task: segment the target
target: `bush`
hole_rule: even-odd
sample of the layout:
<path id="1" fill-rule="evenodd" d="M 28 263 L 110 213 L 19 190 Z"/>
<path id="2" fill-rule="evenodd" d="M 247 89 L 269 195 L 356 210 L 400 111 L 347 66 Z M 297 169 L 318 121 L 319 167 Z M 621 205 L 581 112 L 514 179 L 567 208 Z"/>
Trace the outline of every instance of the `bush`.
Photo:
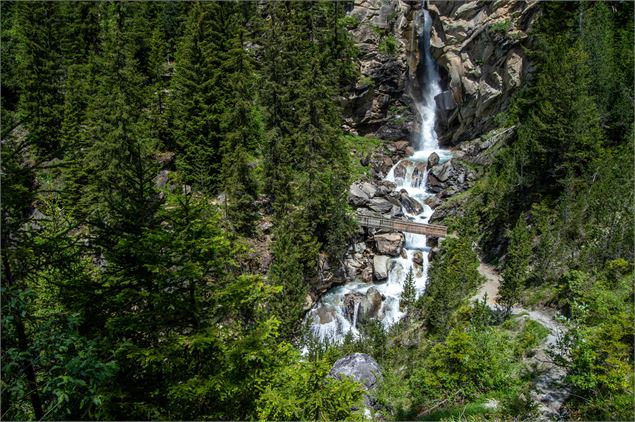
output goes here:
<path id="1" fill-rule="evenodd" d="M 395 54 L 397 47 L 397 42 L 396 38 L 392 35 L 387 35 L 381 39 L 378 49 L 381 54 L 391 55 Z"/>
<path id="2" fill-rule="evenodd" d="M 499 21 L 495 22 L 490 25 L 490 31 L 494 32 L 495 33 L 506 33 L 511 27 L 511 21 L 509 20 L 502 20 L 504 21 Z"/>

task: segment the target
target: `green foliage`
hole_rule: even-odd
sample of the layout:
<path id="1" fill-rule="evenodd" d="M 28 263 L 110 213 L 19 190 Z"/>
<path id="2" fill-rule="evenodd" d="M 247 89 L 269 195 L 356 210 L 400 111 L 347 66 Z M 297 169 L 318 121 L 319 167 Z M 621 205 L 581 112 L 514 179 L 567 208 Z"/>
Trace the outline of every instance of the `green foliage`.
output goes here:
<path id="1" fill-rule="evenodd" d="M 474 399 L 483 393 L 494 391 L 504 391 L 519 381 L 518 367 L 514 364 L 512 352 L 507 346 L 509 339 L 502 333 L 490 330 L 480 331 L 466 331 L 456 328 L 450 331 L 445 341 L 434 346 L 428 352 L 425 359 L 412 375 L 410 381 L 413 402 L 421 409 L 432 409 L 437 402 L 446 399 L 449 404 Z"/>
<path id="2" fill-rule="evenodd" d="M 495 22 L 490 25 L 489 28 L 490 31 L 496 33 L 504 33 L 508 32 L 511 27 L 511 22 L 508 18 L 504 20 Z"/>
<path id="3" fill-rule="evenodd" d="M 345 145 L 345 149 L 350 157 L 350 172 L 352 180 L 359 180 L 365 175 L 369 174 L 370 169 L 368 165 L 364 166 L 361 162 L 369 158 L 372 153 L 382 145 L 382 141 L 373 137 L 345 135 L 341 138 Z"/>
<path id="4" fill-rule="evenodd" d="M 531 246 L 531 235 L 525 219 L 522 215 L 508 235 L 510 242 L 504 269 L 502 275 L 502 280 L 499 291 L 498 302 L 505 306 L 508 313 L 514 304 L 518 303 L 527 278 L 528 267 L 532 253 Z"/>
<path id="5" fill-rule="evenodd" d="M 325 378 L 334 363 L 326 359 L 321 359 L 314 361 L 301 361 L 296 358 L 296 362 L 280 369 L 273 378 L 258 401 L 258 419 L 266 420 L 363 420 L 363 415 L 359 409 L 362 404 L 363 390 L 359 384 L 349 379 Z"/>
<path id="6" fill-rule="evenodd" d="M 63 62 L 60 47 L 60 31 L 63 26 L 59 3 L 18 3 L 15 10 L 14 33 L 18 41 L 16 48 L 16 63 L 20 86 L 20 99 L 19 110 L 28 132 L 29 142 L 37 147 L 37 153 L 44 158 L 58 155 L 60 130 L 63 116 L 63 92 L 62 88 Z"/>
<path id="7" fill-rule="evenodd" d="M 568 370 L 567 379 L 575 389 L 568 406 L 575 415 L 583 419 L 595 419 L 616 420 L 632 418 L 634 382 L 632 370 L 633 324 L 632 318 L 633 308 L 632 298 L 633 292 L 633 275 L 621 277 L 618 282 L 608 282 L 580 272 L 574 272 L 565 276 L 571 293 L 569 297 L 570 318 L 567 333 L 563 340 L 563 344 L 568 352 L 557 354 L 558 362 Z"/>
<path id="8" fill-rule="evenodd" d="M 378 51 L 382 54 L 390 55 L 394 55 L 396 53 L 397 45 L 397 41 L 393 34 L 382 37 L 378 47 Z"/>
<path id="9" fill-rule="evenodd" d="M 472 249 L 469 238 L 448 238 L 442 244 L 440 254 L 435 257 L 430 269 L 428 285 L 425 293 L 419 301 L 423 307 L 424 320 L 430 329 L 442 334 L 450 330 L 449 323 L 451 314 L 457 309 L 462 301 L 480 285 L 482 281 L 477 269 L 479 264 L 478 258 Z"/>
<path id="10" fill-rule="evenodd" d="M 400 302 L 400 307 L 407 311 L 411 311 L 416 299 L 416 292 L 414 278 L 413 268 L 411 266 L 404 282 L 404 286 L 403 291 L 401 295 Z"/>

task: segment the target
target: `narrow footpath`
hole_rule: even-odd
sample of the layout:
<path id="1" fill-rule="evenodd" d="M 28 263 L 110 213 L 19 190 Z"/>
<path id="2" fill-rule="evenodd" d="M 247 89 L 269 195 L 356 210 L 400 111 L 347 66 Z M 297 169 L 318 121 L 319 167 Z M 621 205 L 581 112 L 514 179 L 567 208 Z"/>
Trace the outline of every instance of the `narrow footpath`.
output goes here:
<path id="1" fill-rule="evenodd" d="M 530 397 L 537 403 L 540 414 L 540 420 L 557 420 L 562 418 L 560 409 L 570 393 L 564 382 L 566 374 L 564 369 L 555 365 L 547 351 L 556 347 L 558 340 L 566 332 L 566 327 L 556 320 L 556 312 L 550 309 L 543 309 L 531 310 L 520 307 L 513 307 L 511 311 L 513 315 L 523 316 L 539 323 L 550 331 L 544 342 L 537 348 L 536 353 L 526 361 L 539 374 Z M 487 305 L 496 312 L 501 310 L 496 300 L 501 281 L 501 277 L 494 267 L 481 261 L 478 271 L 486 280 L 471 301 L 483 300 L 487 294 Z"/>

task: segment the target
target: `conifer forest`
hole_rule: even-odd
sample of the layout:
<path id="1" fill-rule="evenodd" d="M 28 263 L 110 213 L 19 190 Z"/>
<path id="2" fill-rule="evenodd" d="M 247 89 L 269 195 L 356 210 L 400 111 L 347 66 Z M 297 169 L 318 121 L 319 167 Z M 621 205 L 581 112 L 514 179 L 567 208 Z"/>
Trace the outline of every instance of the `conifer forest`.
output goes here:
<path id="1" fill-rule="evenodd" d="M 245 420 L 626 421 L 635 419 L 635 352 L 634 3 L 630 1 L 256 0 L 198 1 L 0 1 L 1 256 L 0 420 Z"/>

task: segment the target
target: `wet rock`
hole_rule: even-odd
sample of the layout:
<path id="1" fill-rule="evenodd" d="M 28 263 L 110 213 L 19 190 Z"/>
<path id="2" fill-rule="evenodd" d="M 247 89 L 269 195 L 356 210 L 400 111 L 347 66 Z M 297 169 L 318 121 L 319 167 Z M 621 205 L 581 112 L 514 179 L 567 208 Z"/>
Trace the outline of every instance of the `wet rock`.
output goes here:
<path id="1" fill-rule="evenodd" d="M 373 258 L 373 275 L 376 281 L 380 281 L 385 280 L 388 276 L 388 268 L 387 268 L 389 257 L 384 255 L 375 255 Z"/>
<path id="2" fill-rule="evenodd" d="M 406 154 L 406 151 L 409 146 L 409 142 L 407 141 L 398 141 L 394 143 L 396 150 L 396 151 L 404 155 Z"/>
<path id="3" fill-rule="evenodd" d="M 357 305 L 358 303 L 361 308 L 361 303 L 367 298 L 364 294 L 357 292 L 353 292 L 345 295 L 344 298 L 344 306 L 346 315 L 349 321 L 353 322 L 355 315 L 354 316 L 356 303 Z M 358 309 L 358 319 L 359 317 L 359 307 Z"/>
<path id="4" fill-rule="evenodd" d="M 413 186 L 419 187 L 422 186 L 425 178 L 426 167 L 426 163 L 421 162 L 417 162 L 413 170 L 412 177 L 412 182 Z"/>
<path id="5" fill-rule="evenodd" d="M 366 283 L 371 283 L 373 280 L 373 269 L 369 266 L 365 266 L 363 270 L 362 269 L 361 277 L 362 281 Z"/>
<path id="6" fill-rule="evenodd" d="M 326 324 L 331 322 L 336 319 L 337 312 L 335 308 L 326 304 L 325 306 L 320 306 L 317 310 L 317 315 L 319 319 L 320 324 Z"/>
<path id="7" fill-rule="evenodd" d="M 360 304 L 359 314 L 358 317 L 361 317 L 361 320 L 368 321 L 367 320 L 380 317 L 379 313 L 380 313 L 382 303 L 384 298 L 378 290 L 374 287 L 370 287 L 367 291 L 366 294 Z"/>
<path id="8" fill-rule="evenodd" d="M 395 167 L 393 171 L 393 174 L 396 180 L 401 179 L 401 180 L 405 179 L 406 174 L 409 161 L 407 160 L 401 160 Z"/>
<path id="9" fill-rule="evenodd" d="M 374 389 L 382 378 L 380 367 L 372 357 L 366 354 L 356 353 L 343 357 L 335 362 L 328 376 L 333 378 L 342 379 L 348 377 L 361 384 L 368 392 Z"/>
<path id="10" fill-rule="evenodd" d="M 401 206 L 393 205 L 390 215 L 391 218 L 399 218 L 404 216 L 403 210 L 402 210 Z"/>
<path id="11" fill-rule="evenodd" d="M 413 263 L 414 263 L 420 266 L 423 265 L 423 253 L 420 251 L 416 251 L 413 256 Z"/>
<path id="12" fill-rule="evenodd" d="M 305 312 L 310 310 L 313 306 L 315 302 L 313 298 L 310 294 L 307 294 L 305 298 L 305 302 L 303 307 L 303 311 Z"/>
<path id="13" fill-rule="evenodd" d="M 364 267 L 364 262 L 361 260 L 353 258 L 345 259 L 343 265 L 347 278 L 352 279 L 356 277 L 360 273 Z"/>
<path id="14" fill-rule="evenodd" d="M 395 256 L 399 256 L 404 243 L 404 234 L 397 232 L 377 234 L 374 237 L 376 248 L 379 253 L 383 255 Z"/>
<path id="15" fill-rule="evenodd" d="M 406 190 L 402 190 L 400 194 L 400 201 L 401 205 L 405 208 L 407 212 L 411 214 L 416 215 L 420 214 L 423 210 L 423 206 L 417 201 L 413 198 L 409 196 L 408 192 Z"/>
<path id="16" fill-rule="evenodd" d="M 429 168 L 431 168 L 437 165 L 438 164 L 440 159 L 437 153 L 435 152 L 433 152 L 433 153 L 429 155 L 427 162 Z"/>

